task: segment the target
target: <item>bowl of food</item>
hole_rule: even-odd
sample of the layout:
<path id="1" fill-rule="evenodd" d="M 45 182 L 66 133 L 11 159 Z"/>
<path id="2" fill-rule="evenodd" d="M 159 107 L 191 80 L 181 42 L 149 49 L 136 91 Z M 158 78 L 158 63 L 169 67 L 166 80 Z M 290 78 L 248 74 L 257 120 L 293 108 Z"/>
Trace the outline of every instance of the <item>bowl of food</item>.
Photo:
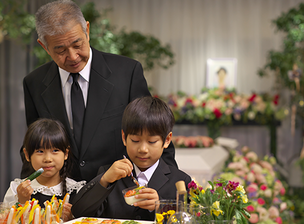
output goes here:
<path id="1" fill-rule="evenodd" d="M 145 188 L 145 186 L 139 186 L 141 187 L 134 186 L 132 187 L 127 188 L 123 190 L 122 189 L 122 193 L 127 204 L 132 205 L 136 202 L 141 201 L 146 199 L 136 199 L 135 196 L 139 194 L 139 190 Z"/>

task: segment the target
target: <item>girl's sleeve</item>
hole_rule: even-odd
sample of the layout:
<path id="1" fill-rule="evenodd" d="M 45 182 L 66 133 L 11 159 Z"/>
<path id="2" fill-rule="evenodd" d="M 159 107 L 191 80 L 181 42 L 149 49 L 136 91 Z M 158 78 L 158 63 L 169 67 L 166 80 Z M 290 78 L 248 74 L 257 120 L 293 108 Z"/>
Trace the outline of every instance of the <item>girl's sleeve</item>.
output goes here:
<path id="1" fill-rule="evenodd" d="M 11 181 L 10 186 L 5 195 L 3 201 L 4 203 L 8 203 L 9 205 L 10 206 L 16 203 L 17 202 L 18 202 L 17 192 L 17 188 L 22 181 L 21 179 L 16 179 L 13 181 Z"/>

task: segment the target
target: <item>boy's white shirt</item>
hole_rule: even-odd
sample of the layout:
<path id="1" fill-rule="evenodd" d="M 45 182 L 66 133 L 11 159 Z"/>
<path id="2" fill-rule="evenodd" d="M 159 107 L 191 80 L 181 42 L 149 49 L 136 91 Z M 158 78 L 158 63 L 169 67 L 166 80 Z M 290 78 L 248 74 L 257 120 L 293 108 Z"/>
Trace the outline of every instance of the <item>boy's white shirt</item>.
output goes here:
<path id="1" fill-rule="evenodd" d="M 35 178 L 31 183 L 31 187 L 34 189 L 33 194 L 34 195 L 39 192 L 45 195 L 53 196 L 54 195 L 58 196 L 62 196 L 62 182 L 61 182 L 57 185 L 50 187 L 45 186 L 40 184 L 39 183 Z M 14 204 L 18 201 L 17 194 L 17 188 L 21 182 L 22 182 L 26 179 L 21 179 L 17 178 L 13 181 L 11 181 L 10 186 L 5 195 L 3 201 L 4 203 L 8 203 L 10 205 Z M 86 181 L 80 181 L 78 182 L 74 180 L 67 177 L 66 180 L 67 191 L 69 194 L 75 190 L 79 191 L 86 183 Z"/>
<path id="2" fill-rule="evenodd" d="M 134 167 L 138 182 L 140 183 L 140 186 L 143 186 L 149 182 L 151 178 L 159 163 L 159 160 L 156 161 L 158 162 L 156 162 L 150 167 L 145 171 L 143 172 L 141 172 L 137 166 L 133 163 Z M 140 175 L 143 174 L 144 174 L 144 176 Z"/>

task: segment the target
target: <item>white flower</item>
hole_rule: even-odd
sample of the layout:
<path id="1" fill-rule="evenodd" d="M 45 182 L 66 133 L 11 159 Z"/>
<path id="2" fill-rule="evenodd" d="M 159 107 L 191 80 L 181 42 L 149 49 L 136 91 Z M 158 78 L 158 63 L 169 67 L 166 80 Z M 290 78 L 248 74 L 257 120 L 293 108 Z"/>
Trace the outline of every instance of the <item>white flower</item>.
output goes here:
<path id="1" fill-rule="evenodd" d="M 268 188 L 268 189 L 265 190 L 264 193 L 265 196 L 270 198 L 272 195 L 272 190 Z"/>
<path id="2" fill-rule="evenodd" d="M 248 113 L 248 117 L 250 120 L 254 120 L 255 116 L 256 116 L 255 112 L 251 111 Z"/>

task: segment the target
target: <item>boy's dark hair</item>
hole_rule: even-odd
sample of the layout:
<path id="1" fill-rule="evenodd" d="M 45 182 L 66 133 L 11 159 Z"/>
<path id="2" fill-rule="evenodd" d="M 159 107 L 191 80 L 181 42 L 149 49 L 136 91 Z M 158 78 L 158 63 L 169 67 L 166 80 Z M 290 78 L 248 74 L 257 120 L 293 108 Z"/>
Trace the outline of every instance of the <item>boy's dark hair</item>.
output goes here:
<path id="1" fill-rule="evenodd" d="M 158 98 L 150 96 L 138 98 L 129 103 L 125 110 L 122 119 L 122 129 L 124 132 L 126 139 L 129 134 L 141 134 L 144 130 L 148 131 L 150 135 L 159 135 L 163 139 L 163 145 L 168 134 L 172 131 L 175 121 L 174 116 L 170 108 L 165 102 Z"/>
<path id="2" fill-rule="evenodd" d="M 29 126 L 24 138 L 23 145 L 27 152 L 30 158 L 37 148 L 38 149 L 43 148 L 43 149 L 54 148 L 58 149 L 66 153 L 67 149 L 70 149 L 70 146 L 66 131 L 64 127 L 61 122 L 52 119 L 42 118 L 44 119 L 39 119 L 31 124 Z M 61 180 L 63 181 L 63 195 L 67 194 L 66 188 L 66 184 L 65 180 L 69 171 L 71 168 L 71 150 L 69 150 L 68 155 L 68 159 L 64 163 L 63 167 L 60 171 Z"/>

